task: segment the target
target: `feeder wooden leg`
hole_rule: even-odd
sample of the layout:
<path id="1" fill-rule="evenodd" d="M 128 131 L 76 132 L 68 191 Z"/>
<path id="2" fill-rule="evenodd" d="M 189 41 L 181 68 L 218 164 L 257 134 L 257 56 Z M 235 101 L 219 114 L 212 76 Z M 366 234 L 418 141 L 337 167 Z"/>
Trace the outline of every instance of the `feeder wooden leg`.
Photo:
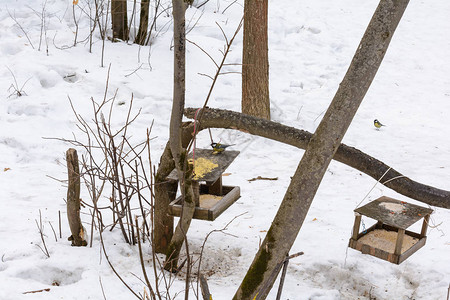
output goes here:
<path id="1" fill-rule="evenodd" d="M 221 196 L 223 195 L 222 188 L 222 178 L 220 177 L 210 186 L 209 187 L 209 193 L 213 195 Z"/>
<path id="2" fill-rule="evenodd" d="M 428 224 L 430 216 L 431 215 L 426 215 L 424 218 L 424 219 L 421 231 L 421 236 L 424 237 L 426 236 L 427 232 Z"/>
<path id="3" fill-rule="evenodd" d="M 355 218 L 355 222 L 354 224 L 352 238 L 353 240 L 357 240 L 359 232 L 360 225 L 362 217 L 360 214 L 356 214 Z"/>
<path id="4" fill-rule="evenodd" d="M 383 229 L 383 225 L 382 221 L 378 221 L 375 226 L 376 229 Z"/>
<path id="5" fill-rule="evenodd" d="M 192 186 L 194 199 L 196 207 L 198 207 L 200 206 L 199 197 L 199 189 L 200 191 L 199 182 L 197 181 L 192 181 Z"/>
<path id="6" fill-rule="evenodd" d="M 403 241 L 404 236 L 405 232 L 405 229 L 398 229 L 397 239 L 394 254 L 396 255 L 400 255 L 401 253 Z"/>

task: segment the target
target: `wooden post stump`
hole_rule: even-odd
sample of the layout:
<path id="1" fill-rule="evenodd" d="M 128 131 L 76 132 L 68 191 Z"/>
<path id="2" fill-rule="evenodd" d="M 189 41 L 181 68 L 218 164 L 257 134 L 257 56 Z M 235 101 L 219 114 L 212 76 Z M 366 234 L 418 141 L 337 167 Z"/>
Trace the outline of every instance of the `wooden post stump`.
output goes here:
<path id="1" fill-rule="evenodd" d="M 69 225 L 72 234 L 69 238 L 72 242 L 72 246 L 86 246 L 88 242 L 84 239 L 85 235 L 84 230 L 82 226 L 80 215 L 80 174 L 79 169 L 78 158 L 76 150 L 71 148 L 66 151 L 66 157 L 68 172 L 68 182 L 67 205 L 67 213 Z"/>

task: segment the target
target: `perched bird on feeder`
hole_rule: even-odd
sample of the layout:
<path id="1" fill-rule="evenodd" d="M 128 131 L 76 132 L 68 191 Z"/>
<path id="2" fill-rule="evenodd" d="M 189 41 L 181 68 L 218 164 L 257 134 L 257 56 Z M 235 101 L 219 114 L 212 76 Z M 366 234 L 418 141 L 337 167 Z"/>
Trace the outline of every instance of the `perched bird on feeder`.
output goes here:
<path id="1" fill-rule="evenodd" d="M 217 154 L 222 152 L 225 151 L 226 148 L 234 145 L 235 144 L 229 145 L 226 144 L 214 143 L 215 142 L 211 143 L 211 147 L 213 148 L 213 154 Z"/>
<path id="2" fill-rule="evenodd" d="M 386 126 L 384 125 L 376 119 L 374 121 L 374 125 L 377 129 L 377 130 L 383 126 Z"/>

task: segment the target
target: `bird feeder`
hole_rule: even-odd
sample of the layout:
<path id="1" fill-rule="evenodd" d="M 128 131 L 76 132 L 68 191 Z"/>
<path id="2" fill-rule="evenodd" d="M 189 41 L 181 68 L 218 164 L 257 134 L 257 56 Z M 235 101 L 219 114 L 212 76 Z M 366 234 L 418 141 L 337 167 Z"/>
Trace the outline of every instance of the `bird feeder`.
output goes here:
<path id="1" fill-rule="evenodd" d="M 355 221 L 353 229 L 353 234 L 349 242 L 349 247 L 360 251 L 364 254 L 368 254 L 377 257 L 395 264 L 399 264 L 405 260 L 419 249 L 425 245 L 426 239 L 426 234 L 429 218 L 433 210 L 387 197 L 383 196 L 365 205 L 354 210 L 355 214 Z M 362 215 L 379 221 L 371 227 L 360 232 L 359 231 Z M 424 220 L 419 234 L 405 229 L 423 218 Z"/>
<path id="2" fill-rule="evenodd" d="M 194 191 L 194 198 L 196 205 L 193 218 L 196 219 L 213 221 L 238 199 L 240 198 L 240 188 L 237 186 L 226 186 L 222 185 L 222 174 L 238 155 L 240 151 L 231 151 L 229 150 L 214 154 L 213 150 L 207 149 L 195 149 L 194 173 L 192 183 Z M 180 196 L 170 203 L 168 210 L 169 215 L 180 217 L 182 209 L 182 197 Z M 177 172 L 175 168 L 166 179 L 170 180 L 178 180 Z M 192 153 L 188 156 L 192 159 Z"/>

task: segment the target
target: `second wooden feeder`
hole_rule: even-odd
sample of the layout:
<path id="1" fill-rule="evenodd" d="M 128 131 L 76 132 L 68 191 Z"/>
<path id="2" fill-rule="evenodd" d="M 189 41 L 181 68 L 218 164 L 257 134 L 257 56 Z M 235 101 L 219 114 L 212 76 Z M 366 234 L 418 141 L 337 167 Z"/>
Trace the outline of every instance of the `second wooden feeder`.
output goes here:
<path id="1" fill-rule="evenodd" d="M 349 242 L 349 247 L 360 251 L 364 254 L 368 254 L 396 264 L 400 264 L 419 249 L 425 245 L 426 239 L 426 234 L 429 218 L 433 210 L 383 196 L 361 207 L 355 209 L 355 221 L 353 230 L 353 234 Z M 376 224 L 360 233 L 359 231 L 362 215 L 369 217 L 378 221 Z M 424 219 L 420 233 L 405 230 L 423 217 Z"/>
<path id="2" fill-rule="evenodd" d="M 213 221 L 240 197 L 240 188 L 237 186 L 222 186 L 222 174 L 237 156 L 240 151 L 232 151 L 228 150 L 220 153 L 214 154 L 212 150 L 206 149 L 195 149 L 195 156 L 193 186 L 196 205 L 193 218 L 197 219 Z M 180 196 L 169 204 L 168 213 L 173 216 L 180 216 L 182 208 L 182 198 Z M 166 179 L 173 180 L 179 180 L 175 168 Z M 192 153 L 189 157 L 192 158 Z"/>

